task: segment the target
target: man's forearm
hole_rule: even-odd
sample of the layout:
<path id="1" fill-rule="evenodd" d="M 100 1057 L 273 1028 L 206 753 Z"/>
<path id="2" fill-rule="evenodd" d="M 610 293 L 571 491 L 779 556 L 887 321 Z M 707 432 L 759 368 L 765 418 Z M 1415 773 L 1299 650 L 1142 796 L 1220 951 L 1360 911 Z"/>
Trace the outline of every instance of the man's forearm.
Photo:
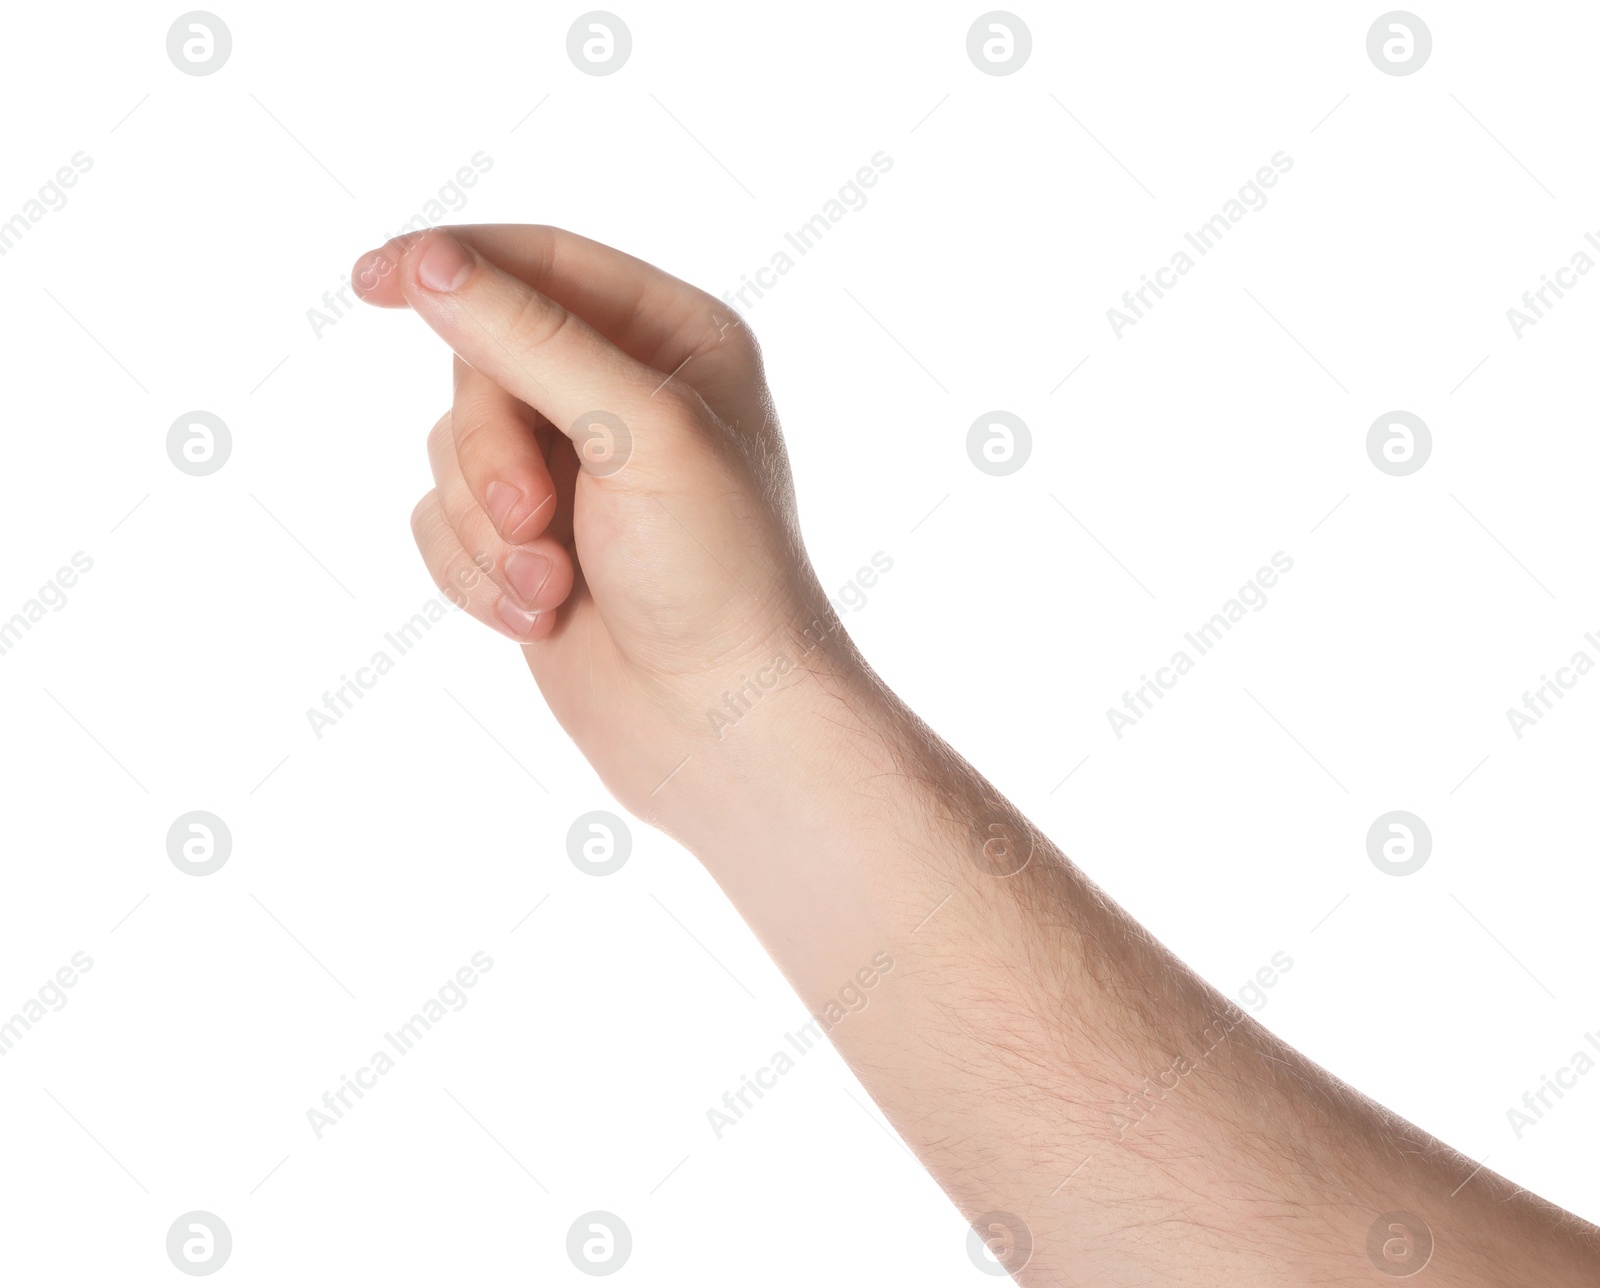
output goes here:
<path id="1" fill-rule="evenodd" d="M 663 823 L 696 851 L 747 919 L 874 1099 L 970 1220 L 997 1211 L 1020 1218 L 1026 1229 L 994 1232 L 1033 1245 L 1023 1283 L 1369 1284 L 1427 1260 L 1428 1281 L 1455 1285 L 1600 1283 L 1594 1229 L 1525 1194 L 1349 1089 L 1278 1040 L 1190 972 L 1104 896 L 982 779 L 865 674 L 830 666 L 774 693 L 683 772 L 679 802 L 663 804 Z M 861 1012 L 841 1008 L 837 997 L 860 978 L 874 980 Z"/>

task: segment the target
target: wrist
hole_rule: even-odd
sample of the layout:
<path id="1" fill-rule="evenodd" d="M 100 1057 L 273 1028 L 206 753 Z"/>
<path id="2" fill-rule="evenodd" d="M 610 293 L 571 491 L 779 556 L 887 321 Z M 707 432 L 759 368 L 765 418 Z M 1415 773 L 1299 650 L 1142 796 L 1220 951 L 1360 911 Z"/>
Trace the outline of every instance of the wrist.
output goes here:
<path id="1" fill-rule="evenodd" d="M 900 960 L 909 935 L 950 890 L 941 859 L 946 849 L 930 839 L 936 827 L 895 743 L 907 713 L 867 668 L 844 659 L 811 657 L 717 737 L 707 732 L 667 789 L 658 794 L 650 821 L 672 835 L 698 858 L 788 978 L 811 1014 L 820 1014 L 837 992 L 875 962 Z"/>
<path id="2" fill-rule="evenodd" d="M 820 639 L 815 632 L 791 631 L 751 655 L 760 660 L 740 669 L 688 720 L 692 733 L 680 751 L 680 767 L 647 804 L 646 817 L 679 839 L 711 868 L 747 861 L 753 846 L 767 853 L 790 844 L 810 845 L 820 826 L 832 830 L 858 811 L 883 808 L 899 706 L 836 627 Z"/>

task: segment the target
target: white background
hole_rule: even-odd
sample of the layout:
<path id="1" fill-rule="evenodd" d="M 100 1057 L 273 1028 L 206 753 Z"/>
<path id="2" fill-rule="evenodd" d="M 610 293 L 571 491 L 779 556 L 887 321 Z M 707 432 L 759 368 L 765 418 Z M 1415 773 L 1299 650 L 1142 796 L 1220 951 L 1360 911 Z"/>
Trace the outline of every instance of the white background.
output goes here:
<path id="1" fill-rule="evenodd" d="M 175 1283 L 165 1231 L 192 1208 L 221 1215 L 235 1238 L 227 1282 L 578 1283 L 564 1240 L 579 1213 L 611 1210 L 632 1229 L 631 1282 L 977 1284 L 961 1221 L 830 1050 L 813 1053 L 720 1141 L 705 1115 L 805 1017 L 798 1000 L 693 858 L 636 824 L 630 863 L 603 880 L 576 871 L 563 840 L 578 813 L 614 806 L 545 710 L 514 646 L 453 613 L 320 740 L 304 714 L 436 594 L 412 546 L 406 516 L 429 484 L 422 440 L 449 399 L 448 355 L 413 316 L 357 310 L 316 334 L 306 314 L 480 150 L 494 162 L 452 220 L 556 223 L 622 247 L 720 294 L 770 258 L 877 151 L 894 159 L 877 188 L 751 310 L 788 435 L 812 557 L 832 588 L 881 550 L 894 565 L 846 624 L 885 678 L 1162 940 L 1230 995 L 1279 950 L 1294 959 L 1259 1017 L 1330 1070 L 1488 1166 L 1594 1221 L 1600 1206 L 1588 1145 L 1600 1120 L 1600 1072 L 1517 1140 L 1505 1113 L 1600 1028 L 1594 920 L 1596 677 L 1518 740 L 1504 715 L 1597 631 L 1593 362 L 1600 274 L 1586 279 L 1518 340 L 1505 314 L 1600 229 L 1594 157 L 1596 11 L 1583 4 L 1423 8 L 1435 48 L 1416 75 L 1384 76 L 1366 56 L 1371 3 L 1025 7 L 1033 56 L 1016 75 L 980 75 L 964 45 L 981 5 L 619 5 L 634 51 L 616 75 L 581 75 L 564 44 L 581 6 L 217 4 L 234 49 L 216 75 L 180 75 L 164 50 L 176 5 L 13 6 L 0 49 L 4 220 L 82 150 L 93 169 L 0 260 L 5 414 L 0 619 L 20 610 L 77 550 L 94 566 L 0 661 L 7 824 L 0 1016 L 18 1008 L 79 950 L 94 967 L 0 1062 L 4 1277 L 29 1284 Z M 319 1141 L 305 1115 L 479 949 L 496 965 L 414 1053 Z M 1121 740 L 1105 715 L 1279 549 L 1294 571 Z M 1294 168 L 1144 319 L 1117 339 L 1105 315 L 1281 149 Z M 1035 445 L 1022 471 L 992 479 L 967 461 L 966 428 L 991 408 L 1022 416 Z M 1396 879 L 1368 861 L 1366 828 L 1393 808 L 1425 818 L 1435 849 L 1420 873 Z M 215 876 L 180 874 L 164 848 L 171 821 L 198 808 L 226 819 L 235 848 Z M 1367 427 L 1392 408 L 1422 416 L 1435 442 L 1424 469 L 1395 479 L 1367 460 Z M 224 418 L 234 451 L 219 473 L 189 478 L 166 458 L 167 427 L 193 408 Z"/>

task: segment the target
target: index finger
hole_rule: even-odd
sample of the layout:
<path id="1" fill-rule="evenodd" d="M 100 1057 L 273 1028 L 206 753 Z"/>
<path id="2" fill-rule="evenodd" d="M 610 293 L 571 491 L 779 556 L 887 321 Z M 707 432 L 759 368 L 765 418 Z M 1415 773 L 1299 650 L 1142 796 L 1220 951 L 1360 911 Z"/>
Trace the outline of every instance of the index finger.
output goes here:
<path id="1" fill-rule="evenodd" d="M 614 248 L 557 227 L 537 225 L 473 225 L 443 229 L 484 258 L 581 317 L 637 360 L 665 373 L 673 370 L 688 354 L 701 352 L 726 341 L 732 328 L 740 328 L 739 316 L 730 305 L 649 263 Z M 399 236 L 359 258 L 352 272 L 352 287 L 363 301 L 383 308 L 408 306 L 397 270 L 408 249 L 424 234 Z"/>
<path id="2" fill-rule="evenodd" d="M 587 466 L 598 463 L 584 453 L 600 426 L 608 445 L 620 440 L 631 453 L 637 428 L 648 425 L 650 440 L 672 437 L 674 407 L 704 406 L 694 392 L 681 386 L 668 389 L 668 378 L 625 353 L 576 314 L 490 262 L 443 230 L 435 229 L 411 244 L 394 272 L 409 305 L 464 361 L 516 398 L 543 413 L 555 428 L 572 438 Z M 617 470 L 593 468 L 590 473 L 609 474 Z"/>

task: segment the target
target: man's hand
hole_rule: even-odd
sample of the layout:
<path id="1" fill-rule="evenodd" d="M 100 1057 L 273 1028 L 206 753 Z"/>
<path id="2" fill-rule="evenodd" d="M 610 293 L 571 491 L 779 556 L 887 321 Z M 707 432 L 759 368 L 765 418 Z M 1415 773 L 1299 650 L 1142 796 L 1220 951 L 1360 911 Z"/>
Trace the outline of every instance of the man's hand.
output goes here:
<path id="1" fill-rule="evenodd" d="M 713 733 L 707 710 L 771 665 L 804 632 L 837 637 L 801 545 L 786 456 L 752 335 L 722 302 L 634 258 L 555 228 L 486 227 L 425 233 L 393 242 L 359 260 L 352 276 L 362 297 L 379 305 L 410 305 L 456 352 L 454 401 L 428 438 L 435 485 L 414 511 L 412 528 L 437 584 L 472 615 L 519 642 L 550 707 L 623 804 L 649 817 L 652 794 L 678 761 Z"/>

